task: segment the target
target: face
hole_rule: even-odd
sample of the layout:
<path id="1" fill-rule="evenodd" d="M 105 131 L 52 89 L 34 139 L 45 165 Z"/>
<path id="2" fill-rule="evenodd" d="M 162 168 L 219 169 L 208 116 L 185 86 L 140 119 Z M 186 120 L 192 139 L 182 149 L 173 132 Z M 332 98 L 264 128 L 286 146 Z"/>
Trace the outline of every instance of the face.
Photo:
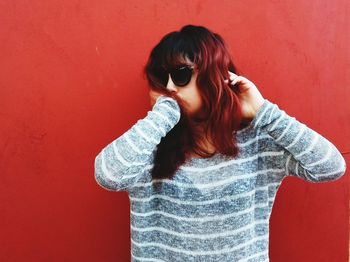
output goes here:
<path id="1" fill-rule="evenodd" d="M 166 87 L 168 91 L 174 92 L 184 103 L 190 115 L 193 115 L 199 111 L 202 107 L 202 101 L 196 81 L 198 74 L 197 70 L 198 69 L 194 68 L 191 80 L 190 81 L 186 86 L 180 87 L 175 85 L 172 80 L 170 74 L 169 75 L 168 82 Z M 187 64 L 192 65 L 194 64 L 189 61 L 188 60 Z"/>

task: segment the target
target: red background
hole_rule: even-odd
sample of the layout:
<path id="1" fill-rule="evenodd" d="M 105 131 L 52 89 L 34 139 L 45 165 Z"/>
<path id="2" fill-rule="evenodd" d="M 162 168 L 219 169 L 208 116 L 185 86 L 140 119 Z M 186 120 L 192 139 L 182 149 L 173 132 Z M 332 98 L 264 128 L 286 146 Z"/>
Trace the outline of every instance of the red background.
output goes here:
<path id="1" fill-rule="evenodd" d="M 277 104 L 288 113 L 329 139 L 344 155 L 349 162 L 350 138 L 350 58 L 350 0 L 321 1 L 262 1 L 258 0 L 238 1 L 140 1 L 99 0 L 85 1 L 70 0 L 33 1 L 2 0 L 0 4 L 0 171 L 0 261 L 126 261 L 130 260 L 129 203 L 127 194 L 108 192 L 96 184 L 94 177 L 94 159 L 100 150 L 127 130 L 150 110 L 146 80 L 142 76 L 142 69 L 153 46 L 168 32 L 178 30 L 185 24 L 203 25 L 222 35 L 229 45 L 235 63 L 245 76 L 256 84 L 264 97 Z M 348 260 L 349 206 L 349 179 L 346 175 L 334 182 L 314 184 L 292 177 L 285 179 L 278 193 L 271 219 L 270 256 L 272 262 L 319 261 L 344 262 Z"/>

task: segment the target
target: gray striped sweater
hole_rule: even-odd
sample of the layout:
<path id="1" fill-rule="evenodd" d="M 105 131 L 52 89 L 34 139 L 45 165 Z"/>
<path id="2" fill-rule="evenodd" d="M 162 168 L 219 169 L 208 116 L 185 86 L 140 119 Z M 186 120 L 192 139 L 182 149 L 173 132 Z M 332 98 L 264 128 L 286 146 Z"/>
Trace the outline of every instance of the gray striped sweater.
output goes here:
<path id="1" fill-rule="evenodd" d="M 178 103 L 170 97 L 160 96 L 145 118 L 138 120 L 129 130 L 105 147 L 95 158 L 95 180 L 102 187 L 110 191 L 127 191 L 130 200 L 131 248 L 131 261 L 230 261 L 247 261 L 252 262 L 269 261 L 269 220 L 277 190 L 285 176 L 294 176 L 313 183 L 332 181 L 339 179 L 345 172 L 346 168 L 345 160 L 335 146 L 324 137 L 289 115 L 275 104 L 266 99 L 255 117 L 247 127 L 238 131 L 237 136 L 240 155 L 234 159 L 218 153 L 210 158 L 193 158 L 184 163 L 176 173 L 173 180 L 156 180 L 152 182 L 150 173 L 157 146 L 161 140 L 180 120 L 180 109 Z M 163 183 L 160 191 L 154 192 L 151 183 Z"/>

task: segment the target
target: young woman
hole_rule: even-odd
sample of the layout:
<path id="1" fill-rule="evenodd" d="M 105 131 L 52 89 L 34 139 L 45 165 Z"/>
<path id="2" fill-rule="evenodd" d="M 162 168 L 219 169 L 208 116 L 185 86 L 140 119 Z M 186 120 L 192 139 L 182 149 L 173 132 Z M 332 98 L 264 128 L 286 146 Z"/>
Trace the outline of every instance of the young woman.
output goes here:
<path id="1" fill-rule="evenodd" d="M 202 26 L 186 25 L 179 31 L 168 33 L 153 49 L 144 70 L 150 87 L 151 110 L 146 117 L 137 121 L 129 130 L 105 147 L 95 158 L 95 179 L 100 186 L 110 191 L 127 191 L 131 202 L 131 261 L 269 261 L 268 251 L 269 243 L 269 220 L 277 190 L 286 176 L 294 176 L 313 183 L 338 180 L 346 171 L 345 160 L 333 144 L 324 137 L 289 115 L 263 96 L 252 82 L 240 74 L 233 63 L 225 43 L 221 36 Z"/>

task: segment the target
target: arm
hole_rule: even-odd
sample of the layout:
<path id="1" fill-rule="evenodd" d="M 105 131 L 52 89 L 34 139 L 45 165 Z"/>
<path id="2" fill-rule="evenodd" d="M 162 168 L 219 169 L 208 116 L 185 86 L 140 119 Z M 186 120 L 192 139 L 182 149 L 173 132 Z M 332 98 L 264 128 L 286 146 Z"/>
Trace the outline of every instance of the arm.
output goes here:
<path id="1" fill-rule="evenodd" d="M 95 158 L 95 179 L 98 184 L 109 191 L 121 191 L 126 190 L 132 186 L 143 174 L 148 165 L 152 165 L 152 156 L 161 140 L 179 121 L 181 115 L 179 106 L 176 100 L 170 97 L 164 96 L 159 96 L 151 111 L 148 112 L 145 118 L 137 121 L 129 130 L 105 147 Z"/>
<path id="2" fill-rule="evenodd" d="M 310 182 L 325 182 L 339 179 L 346 172 L 346 163 L 341 154 L 331 142 L 316 132 L 294 118 L 288 115 L 275 104 L 266 99 L 264 103 L 257 113 L 251 124 L 255 128 L 261 129 L 261 131 L 269 134 L 279 146 L 285 149 L 283 158 L 286 175 L 295 176 Z"/>

